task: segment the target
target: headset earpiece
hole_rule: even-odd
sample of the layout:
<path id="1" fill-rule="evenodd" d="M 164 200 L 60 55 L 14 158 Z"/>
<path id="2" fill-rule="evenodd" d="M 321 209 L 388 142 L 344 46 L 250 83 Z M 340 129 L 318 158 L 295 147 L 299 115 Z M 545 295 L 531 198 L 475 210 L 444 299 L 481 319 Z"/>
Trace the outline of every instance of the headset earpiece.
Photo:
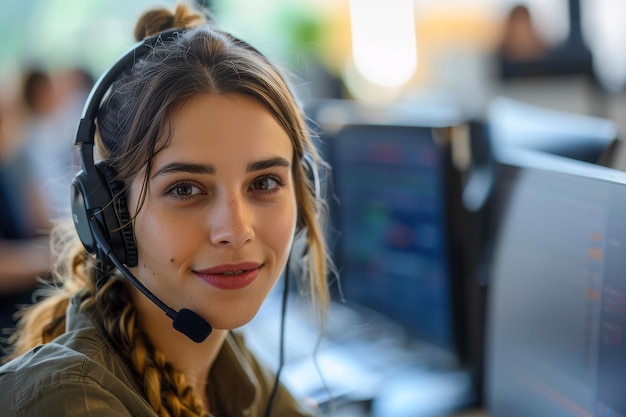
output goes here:
<path id="1" fill-rule="evenodd" d="M 112 167 L 104 162 L 99 162 L 96 165 L 105 178 L 111 194 L 116 218 L 116 229 L 108 229 L 110 233 L 121 233 L 119 239 L 123 244 L 118 251 L 116 246 L 112 247 L 120 259 L 125 259 L 124 263 L 128 266 L 136 266 L 138 261 L 137 249 L 134 240 L 131 218 L 128 206 L 125 187 L 124 183 L 116 179 L 117 174 Z"/>
<path id="2" fill-rule="evenodd" d="M 125 195 L 123 183 L 115 179 L 116 174 L 112 166 L 100 161 L 91 172 L 81 171 L 74 179 L 72 186 L 72 210 L 77 232 L 82 243 L 90 253 L 96 253 L 99 248 L 94 239 L 94 233 L 89 219 L 94 216 L 101 228 L 106 234 L 110 246 L 118 259 L 128 267 L 136 266 L 138 261 L 137 249 L 134 241 L 131 220 Z M 98 258 L 102 261 L 106 261 L 108 257 L 98 253 Z"/>

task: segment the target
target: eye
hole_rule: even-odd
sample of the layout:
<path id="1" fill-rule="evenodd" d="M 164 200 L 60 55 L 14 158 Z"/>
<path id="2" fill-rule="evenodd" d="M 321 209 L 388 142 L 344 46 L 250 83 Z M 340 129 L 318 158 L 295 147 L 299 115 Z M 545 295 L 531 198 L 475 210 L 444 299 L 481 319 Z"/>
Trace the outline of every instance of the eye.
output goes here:
<path id="1" fill-rule="evenodd" d="M 279 178 L 273 175 L 269 175 L 262 177 L 258 178 L 253 181 L 250 187 L 251 190 L 260 192 L 265 193 L 270 193 L 276 191 L 283 185 Z"/>
<path id="2" fill-rule="evenodd" d="M 195 195 L 202 193 L 202 190 L 198 187 L 190 183 L 182 182 L 172 185 L 165 193 L 171 195 L 174 197 L 183 200 L 189 199 Z"/>

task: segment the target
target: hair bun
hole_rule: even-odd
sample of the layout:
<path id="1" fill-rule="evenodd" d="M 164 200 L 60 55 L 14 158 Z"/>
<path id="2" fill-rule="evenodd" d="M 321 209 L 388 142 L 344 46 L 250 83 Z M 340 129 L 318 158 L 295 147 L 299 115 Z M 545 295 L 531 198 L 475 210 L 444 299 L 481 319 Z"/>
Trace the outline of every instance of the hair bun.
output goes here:
<path id="1" fill-rule="evenodd" d="M 171 29 L 192 26 L 200 23 L 204 21 L 203 15 L 192 11 L 186 4 L 178 4 L 174 13 L 170 10 L 166 8 L 159 8 L 148 10 L 141 15 L 135 27 L 134 36 L 137 42 L 149 36 Z"/>

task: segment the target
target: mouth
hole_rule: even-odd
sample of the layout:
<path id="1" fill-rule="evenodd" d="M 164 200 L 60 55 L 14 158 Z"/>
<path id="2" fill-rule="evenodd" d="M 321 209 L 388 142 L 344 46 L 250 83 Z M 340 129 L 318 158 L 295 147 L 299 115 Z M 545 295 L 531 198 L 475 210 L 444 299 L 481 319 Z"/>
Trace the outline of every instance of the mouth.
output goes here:
<path id="1" fill-rule="evenodd" d="M 222 275 L 227 276 L 233 276 L 241 274 L 245 272 L 244 270 L 239 270 L 241 271 L 231 271 L 222 273 Z"/>
<path id="2" fill-rule="evenodd" d="M 263 264 L 251 262 L 237 264 L 223 265 L 215 267 L 201 270 L 193 271 L 200 279 L 214 287 L 225 290 L 235 290 L 244 288 L 253 283 L 258 276 Z"/>

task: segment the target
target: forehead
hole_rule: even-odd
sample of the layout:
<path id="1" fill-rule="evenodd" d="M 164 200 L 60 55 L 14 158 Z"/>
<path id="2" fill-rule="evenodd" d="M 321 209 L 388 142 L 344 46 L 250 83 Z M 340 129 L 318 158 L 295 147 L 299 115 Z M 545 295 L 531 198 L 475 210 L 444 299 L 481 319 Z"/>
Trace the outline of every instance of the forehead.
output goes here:
<path id="1" fill-rule="evenodd" d="M 242 157 L 251 158 L 260 158 L 277 154 L 292 161 L 293 147 L 291 139 L 269 110 L 259 101 L 245 96 L 228 94 L 208 94 L 194 97 L 182 105 L 170 118 L 171 141 L 159 154 L 160 159 L 178 156 L 216 160 L 227 158 L 234 160 Z"/>

